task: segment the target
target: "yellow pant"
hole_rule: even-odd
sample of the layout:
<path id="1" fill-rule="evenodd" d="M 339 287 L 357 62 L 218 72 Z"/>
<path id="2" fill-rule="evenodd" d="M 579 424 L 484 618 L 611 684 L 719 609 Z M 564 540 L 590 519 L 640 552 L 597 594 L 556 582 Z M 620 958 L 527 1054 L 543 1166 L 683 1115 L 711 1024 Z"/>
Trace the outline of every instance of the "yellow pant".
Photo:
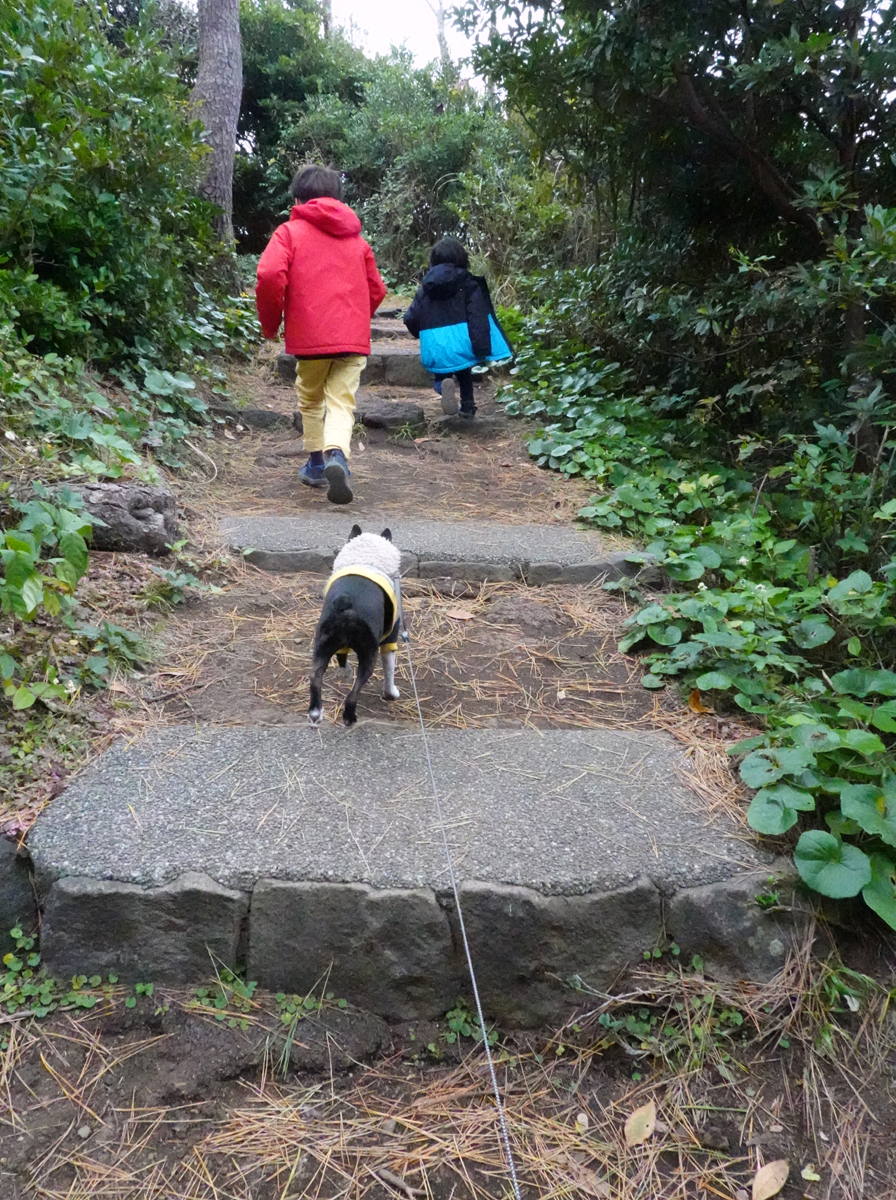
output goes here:
<path id="1" fill-rule="evenodd" d="M 324 359 L 299 359 L 296 363 L 297 372 L 295 385 L 299 408 L 303 416 L 304 446 L 307 451 L 324 451 L 339 448 L 348 459 L 355 414 L 355 396 L 366 361 L 366 356 L 351 355 Z"/>

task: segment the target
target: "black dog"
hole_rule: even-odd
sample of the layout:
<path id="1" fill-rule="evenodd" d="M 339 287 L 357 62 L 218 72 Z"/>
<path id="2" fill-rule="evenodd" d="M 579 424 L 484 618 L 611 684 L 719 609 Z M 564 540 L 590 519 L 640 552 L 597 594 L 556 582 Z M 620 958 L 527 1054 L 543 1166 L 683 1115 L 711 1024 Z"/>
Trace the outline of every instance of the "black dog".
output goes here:
<path id="1" fill-rule="evenodd" d="M 356 705 L 359 694 L 372 675 L 378 650 L 382 655 L 384 674 L 383 697 L 389 701 L 399 697 L 394 681 L 399 615 L 394 581 L 400 571 L 400 552 L 392 545 L 390 529 L 385 529 L 381 535 L 364 534 L 357 524 L 351 530 L 348 541 L 336 557 L 333 572 L 325 590 L 325 601 L 315 635 L 310 686 L 309 723 L 316 727 L 322 720 L 322 678 L 334 654 L 341 668 L 346 669 L 348 652 L 354 650 L 358 660 L 357 673 L 343 709 L 343 724 L 350 726 L 356 722 Z"/>

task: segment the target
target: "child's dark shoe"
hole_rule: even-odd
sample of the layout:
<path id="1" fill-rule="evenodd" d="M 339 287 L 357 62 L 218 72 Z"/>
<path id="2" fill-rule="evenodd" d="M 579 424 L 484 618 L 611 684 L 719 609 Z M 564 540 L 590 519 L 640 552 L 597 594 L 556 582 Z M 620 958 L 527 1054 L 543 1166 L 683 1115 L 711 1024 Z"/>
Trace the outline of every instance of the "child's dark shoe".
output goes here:
<path id="1" fill-rule="evenodd" d="M 466 420 L 473 420 L 477 411 L 476 407 L 469 408 L 461 407 L 459 413 L 459 417 Z"/>
<path id="2" fill-rule="evenodd" d="M 449 416 L 456 415 L 458 411 L 457 388 L 456 383 L 454 379 L 446 379 L 442 381 L 441 406 L 444 413 Z"/>
<path id="3" fill-rule="evenodd" d="M 353 493 L 349 483 L 350 471 L 345 457 L 342 451 L 337 448 L 327 453 L 324 469 L 325 479 L 328 486 L 328 500 L 332 503 L 341 505 L 350 503 L 353 499 Z"/>
<path id="4" fill-rule="evenodd" d="M 324 488 L 328 486 L 328 482 L 324 472 L 325 468 L 323 463 L 314 464 L 309 459 L 299 470 L 298 475 L 300 482 L 306 486 L 314 488 Z"/>

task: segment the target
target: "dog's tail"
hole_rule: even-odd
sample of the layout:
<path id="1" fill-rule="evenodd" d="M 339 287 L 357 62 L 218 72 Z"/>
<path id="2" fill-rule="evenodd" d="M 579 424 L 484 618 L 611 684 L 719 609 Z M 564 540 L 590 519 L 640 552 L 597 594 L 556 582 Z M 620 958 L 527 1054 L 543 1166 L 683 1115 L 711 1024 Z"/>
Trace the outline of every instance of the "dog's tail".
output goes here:
<path id="1" fill-rule="evenodd" d="M 334 598 L 331 610 L 332 613 L 345 613 L 354 611 L 354 604 L 352 598 L 346 595 L 341 595 Z"/>

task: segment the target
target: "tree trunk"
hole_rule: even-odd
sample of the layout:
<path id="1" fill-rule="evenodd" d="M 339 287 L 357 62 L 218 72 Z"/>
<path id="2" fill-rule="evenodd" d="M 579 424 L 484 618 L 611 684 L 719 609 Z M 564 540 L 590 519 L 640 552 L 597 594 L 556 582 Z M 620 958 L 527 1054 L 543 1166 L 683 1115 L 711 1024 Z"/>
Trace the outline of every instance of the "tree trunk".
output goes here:
<path id="1" fill-rule="evenodd" d="M 323 35 L 325 39 L 329 39 L 332 25 L 332 0 L 322 0 L 321 6 L 322 12 L 322 21 Z"/>
<path id="2" fill-rule="evenodd" d="M 437 21 L 437 36 L 439 47 L 442 71 L 446 75 L 450 70 L 452 63 L 446 35 L 446 29 L 444 0 L 426 0 Z"/>
<path id="3" fill-rule="evenodd" d="M 207 173 L 199 192 L 222 210 L 214 224 L 223 241 L 229 244 L 233 242 L 232 212 L 232 193 L 236 135 L 242 92 L 242 67 L 239 16 L 239 0 L 198 0 L 199 58 L 197 78 L 192 95 L 198 117 L 204 126 L 211 151 Z"/>

